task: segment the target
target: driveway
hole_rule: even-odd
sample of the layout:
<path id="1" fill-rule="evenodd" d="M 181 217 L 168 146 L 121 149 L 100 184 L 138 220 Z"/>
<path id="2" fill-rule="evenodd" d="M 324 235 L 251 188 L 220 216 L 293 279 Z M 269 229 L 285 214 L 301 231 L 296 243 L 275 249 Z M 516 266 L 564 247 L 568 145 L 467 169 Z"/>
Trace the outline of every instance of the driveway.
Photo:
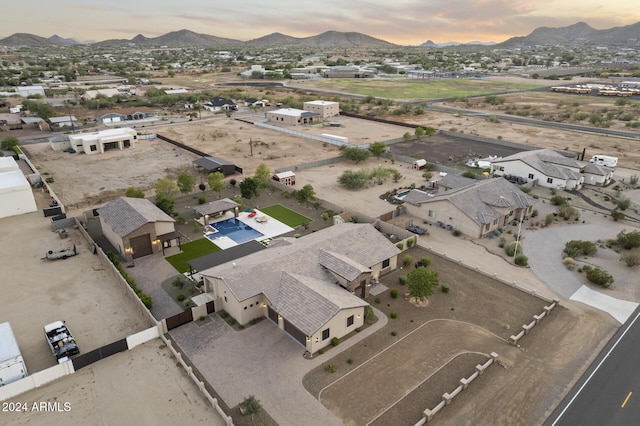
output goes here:
<path id="1" fill-rule="evenodd" d="M 594 290 L 581 283 L 579 279 L 561 263 L 561 256 L 565 243 L 572 240 L 604 240 L 615 237 L 617 233 L 624 229 L 629 230 L 630 226 L 607 219 L 594 218 L 592 224 L 570 225 L 555 225 L 544 229 L 533 231 L 527 231 L 524 236 L 523 246 L 529 260 L 529 264 L 536 275 L 562 296 L 594 307 L 608 313 L 621 323 L 625 322 L 637 307 L 638 303 L 608 296 L 601 291 Z M 620 268 L 625 268 L 622 263 L 618 262 Z M 615 271 L 608 271 L 615 276 Z"/>
<path id="2" fill-rule="evenodd" d="M 310 360 L 303 358 L 304 348 L 269 320 L 265 319 L 241 331 L 235 331 L 215 313 L 211 315 L 213 321 L 203 325 L 192 322 L 170 331 L 171 335 L 224 401 L 231 407 L 238 405 L 246 396 L 254 395 L 279 425 L 315 426 L 320 424 L 339 426 L 343 423 L 302 387 L 302 379 L 307 372 L 345 350 L 386 325 L 387 317 L 373 308 L 379 321 L 327 352 Z"/>

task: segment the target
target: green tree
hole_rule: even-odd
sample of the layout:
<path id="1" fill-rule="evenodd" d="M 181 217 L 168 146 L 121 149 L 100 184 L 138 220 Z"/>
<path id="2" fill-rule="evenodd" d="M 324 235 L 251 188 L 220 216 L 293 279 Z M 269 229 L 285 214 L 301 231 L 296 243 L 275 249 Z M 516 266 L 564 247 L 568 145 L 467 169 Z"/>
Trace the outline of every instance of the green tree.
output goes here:
<path id="1" fill-rule="evenodd" d="M 417 267 L 407 274 L 407 283 L 409 296 L 422 301 L 426 299 L 433 294 L 434 290 L 439 284 L 438 272 L 430 270 L 424 267 Z"/>
<path id="2" fill-rule="evenodd" d="M 45 120 L 51 117 L 55 116 L 55 111 L 52 105 L 45 103 L 29 100 L 23 100 L 23 106 L 35 115 Z"/>
<path id="3" fill-rule="evenodd" d="M 130 187 L 125 191 L 125 195 L 126 197 L 137 198 L 144 198 L 145 196 L 144 192 L 140 189 L 136 187 Z"/>
<path id="4" fill-rule="evenodd" d="M 243 180 L 239 185 L 242 198 L 249 200 L 254 197 L 258 196 L 259 185 L 258 181 L 254 178 L 248 177 Z"/>
<path id="5" fill-rule="evenodd" d="M 368 149 L 371 154 L 376 156 L 379 161 L 380 155 L 384 154 L 387 150 L 387 145 L 383 142 L 375 142 L 370 145 Z"/>
<path id="6" fill-rule="evenodd" d="M 425 134 L 428 138 L 432 138 L 430 137 L 433 136 L 437 134 L 437 129 L 429 126 L 425 128 Z"/>
<path id="7" fill-rule="evenodd" d="M 380 166 L 376 168 L 375 168 L 371 171 L 370 178 L 375 179 L 376 179 L 377 183 L 377 184 L 381 185 L 385 179 L 386 179 L 392 175 L 393 169 L 385 168 Z"/>
<path id="8" fill-rule="evenodd" d="M 218 198 L 222 197 L 221 196 L 221 191 L 225 188 L 225 184 L 224 175 L 222 172 L 215 172 L 208 174 L 207 179 L 209 187 L 212 191 L 218 192 Z"/>
<path id="9" fill-rule="evenodd" d="M 4 138 L 3 138 L 0 144 L 1 144 L 1 149 L 6 150 L 11 150 L 13 146 L 15 146 L 19 145 L 19 140 L 17 137 L 13 136 L 8 136 Z"/>
<path id="10" fill-rule="evenodd" d="M 403 134 L 403 140 L 406 142 L 410 140 L 411 140 L 412 136 L 410 132 L 407 132 Z"/>
<path id="11" fill-rule="evenodd" d="M 305 202 L 307 209 L 308 207 L 308 202 L 314 200 L 316 196 L 314 188 L 310 184 L 306 184 L 302 189 L 298 190 L 295 194 L 296 199 L 300 202 Z"/>
<path id="12" fill-rule="evenodd" d="M 430 181 L 432 179 L 433 175 L 434 174 L 430 171 L 424 171 L 422 175 L 423 178 L 425 178 L 425 180 Z"/>
<path id="13" fill-rule="evenodd" d="M 175 202 L 173 198 L 169 198 L 163 195 L 161 196 L 156 196 L 156 201 L 155 205 L 164 212 L 169 215 L 172 216 L 174 215 L 174 208 Z"/>
<path id="14" fill-rule="evenodd" d="M 164 198 L 173 200 L 179 191 L 178 187 L 174 181 L 164 178 L 166 179 L 161 179 L 156 182 L 155 191 L 156 189 L 156 199 L 160 198 Z"/>
<path id="15" fill-rule="evenodd" d="M 345 147 L 342 151 L 341 156 L 347 160 L 353 161 L 357 164 L 362 161 L 366 160 L 371 153 L 367 150 L 356 147 Z"/>
<path id="16" fill-rule="evenodd" d="M 416 138 L 421 139 L 419 138 L 423 137 L 426 133 L 425 129 L 421 127 L 417 127 L 415 130 L 415 134 Z"/>
<path id="17" fill-rule="evenodd" d="M 261 405 L 259 401 L 252 395 L 248 396 L 250 397 L 245 397 L 242 403 L 241 402 L 242 411 L 244 415 L 251 415 L 253 421 L 253 416 L 257 414 L 261 410 Z"/>
<path id="18" fill-rule="evenodd" d="M 362 188 L 366 183 L 369 178 L 369 173 L 365 170 L 361 170 L 355 172 L 351 170 L 346 170 L 338 177 L 338 182 L 347 189 L 354 190 Z"/>
<path id="19" fill-rule="evenodd" d="M 195 182 L 195 178 L 192 173 L 188 172 L 184 172 L 178 176 L 177 181 L 177 185 L 179 189 L 182 194 L 187 194 L 194 190 Z"/>
<path id="20" fill-rule="evenodd" d="M 257 181 L 259 188 L 270 188 L 271 173 L 270 169 L 266 165 L 265 163 L 262 163 L 257 166 L 254 176 L 254 179 Z"/>

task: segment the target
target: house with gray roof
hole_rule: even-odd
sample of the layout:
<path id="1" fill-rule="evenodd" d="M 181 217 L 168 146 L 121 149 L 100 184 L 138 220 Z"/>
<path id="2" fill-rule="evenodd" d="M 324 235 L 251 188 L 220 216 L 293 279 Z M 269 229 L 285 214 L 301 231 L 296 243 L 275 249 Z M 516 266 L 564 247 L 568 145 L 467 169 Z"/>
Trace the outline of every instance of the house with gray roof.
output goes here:
<path id="1" fill-rule="evenodd" d="M 525 151 L 491 162 L 491 173 L 495 176 L 504 176 L 515 180 L 519 178 L 530 181 L 536 181 L 537 185 L 555 189 L 572 190 L 579 190 L 584 185 L 584 177 L 582 173 L 584 163 L 572 158 L 567 157 L 555 151 L 548 149 Z"/>
<path id="2" fill-rule="evenodd" d="M 364 324 L 364 307 L 368 305 L 364 300 L 372 283 L 382 275 L 396 269 L 399 249 L 370 224 L 343 223 L 299 238 L 275 239 L 269 244 L 269 248 L 199 272 L 204 278 L 205 290 L 213 297 L 216 311 L 224 310 L 242 325 L 256 319 L 266 317 L 297 341 L 311 354 L 330 344 L 333 338 L 341 338 Z"/>
<path id="3" fill-rule="evenodd" d="M 129 260 L 152 254 L 171 246 L 174 241 L 179 244 L 179 236 L 175 229 L 175 220 L 154 205 L 151 201 L 141 198 L 121 197 L 97 209 L 103 234 L 123 258 Z"/>
<path id="4" fill-rule="evenodd" d="M 403 200 L 408 213 L 425 221 L 441 226 L 448 226 L 472 237 L 482 237 L 493 231 L 513 221 L 529 218 L 533 210 L 533 200 L 514 185 L 502 178 L 478 180 L 469 179 L 467 186 L 458 186 L 439 193 L 428 193 L 417 190 L 411 190 Z"/>

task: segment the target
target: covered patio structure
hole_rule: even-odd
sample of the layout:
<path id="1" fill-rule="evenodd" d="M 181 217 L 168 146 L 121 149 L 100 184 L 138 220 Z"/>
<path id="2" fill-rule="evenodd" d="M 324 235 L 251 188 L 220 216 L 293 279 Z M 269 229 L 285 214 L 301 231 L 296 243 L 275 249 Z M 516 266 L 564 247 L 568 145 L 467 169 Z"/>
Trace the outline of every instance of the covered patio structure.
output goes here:
<path id="1" fill-rule="evenodd" d="M 234 201 L 228 198 L 224 198 L 222 199 L 213 201 L 206 204 L 195 206 L 193 208 L 199 215 L 203 217 L 203 224 L 205 227 L 209 225 L 209 219 L 223 216 L 227 211 L 233 211 L 234 217 L 238 217 L 240 205 Z"/>

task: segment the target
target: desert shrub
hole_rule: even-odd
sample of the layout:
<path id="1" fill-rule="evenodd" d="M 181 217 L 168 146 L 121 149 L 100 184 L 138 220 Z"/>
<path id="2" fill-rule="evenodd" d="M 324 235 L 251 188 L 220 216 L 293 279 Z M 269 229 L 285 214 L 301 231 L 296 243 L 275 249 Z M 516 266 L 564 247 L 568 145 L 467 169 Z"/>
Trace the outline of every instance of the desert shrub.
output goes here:
<path id="1" fill-rule="evenodd" d="M 565 246 L 564 252 L 570 257 L 587 256 L 595 254 L 597 250 L 596 244 L 590 241 L 576 240 L 572 240 L 564 244 Z"/>
<path id="2" fill-rule="evenodd" d="M 396 299 L 398 297 L 399 293 L 400 292 L 396 289 L 391 289 L 390 294 L 391 298 Z"/>
<path id="3" fill-rule="evenodd" d="M 348 364 L 353 364 L 353 362 L 354 362 L 352 358 L 348 358 L 347 361 Z"/>
<path id="4" fill-rule="evenodd" d="M 406 285 L 407 280 L 407 276 L 405 275 L 400 275 L 399 278 L 399 284 L 402 285 Z"/>
<path id="5" fill-rule="evenodd" d="M 566 198 L 559 195 L 553 195 L 550 200 L 551 204 L 555 205 L 556 206 L 561 206 L 566 204 L 567 203 L 567 199 Z"/>
<path id="6" fill-rule="evenodd" d="M 402 260 L 403 265 L 406 267 L 412 264 L 410 263 L 413 263 L 413 259 L 412 256 L 408 255 L 405 255 Z"/>
<path id="7" fill-rule="evenodd" d="M 528 257 L 522 254 L 515 256 L 514 262 L 516 265 L 521 266 L 523 267 L 528 265 Z"/>
<path id="8" fill-rule="evenodd" d="M 617 205 L 620 210 L 625 210 L 630 207 L 631 203 L 631 201 L 630 199 L 625 197 L 621 197 L 618 201 L 617 199 Z"/>
<path id="9" fill-rule="evenodd" d="M 369 322 L 369 323 L 376 319 L 375 314 L 372 307 L 368 305 L 364 307 L 364 313 L 365 321 Z"/>
<path id="10" fill-rule="evenodd" d="M 521 245 L 514 241 L 505 247 L 505 252 L 508 256 L 513 257 L 516 253 L 516 249 L 518 254 L 520 254 L 522 250 Z"/>
<path id="11" fill-rule="evenodd" d="M 400 242 L 396 244 L 396 247 L 401 250 L 405 249 L 404 248 L 404 244 L 401 242 Z"/>
<path id="12" fill-rule="evenodd" d="M 176 298 L 177 300 L 181 302 L 185 300 L 186 298 L 184 294 L 178 294 Z"/>
<path id="13" fill-rule="evenodd" d="M 504 248 L 506 244 L 506 239 L 504 237 L 500 237 L 499 243 L 499 247 L 502 248 Z"/>
<path id="14" fill-rule="evenodd" d="M 431 265 L 432 261 L 432 259 L 428 257 L 422 257 L 415 265 L 414 264 L 415 268 L 421 267 L 425 267 L 426 268 Z"/>
<path id="15" fill-rule="evenodd" d="M 406 241 L 408 249 L 409 248 L 410 248 L 414 245 L 415 239 L 413 238 L 411 238 Z"/>
<path id="16" fill-rule="evenodd" d="M 334 364 L 327 364 L 325 367 L 325 371 L 329 372 L 330 373 L 334 373 L 338 370 L 337 369 Z"/>
<path id="17" fill-rule="evenodd" d="M 452 232 L 453 235 L 457 237 L 461 236 L 462 234 L 462 232 L 461 231 L 457 229 L 453 229 Z"/>
<path id="18" fill-rule="evenodd" d="M 558 207 L 558 215 L 564 219 L 565 220 L 578 220 L 580 216 L 580 214 L 578 210 L 573 207 L 567 204 L 563 205 Z"/>
<path id="19" fill-rule="evenodd" d="M 604 287 L 609 287 L 610 284 L 614 282 L 613 278 L 608 272 L 603 270 L 599 268 L 594 268 L 589 266 L 585 266 L 584 270 L 586 273 L 587 279 L 591 282 L 597 285 Z"/>
<path id="20" fill-rule="evenodd" d="M 396 335 L 397 337 L 397 332 L 396 331 L 392 331 L 390 334 L 395 337 Z"/>
<path id="21" fill-rule="evenodd" d="M 624 230 L 617 234 L 616 242 L 619 246 L 627 250 L 635 248 L 640 247 L 640 231 L 633 231 L 628 233 Z"/>
<path id="22" fill-rule="evenodd" d="M 446 293 L 450 292 L 450 284 L 446 283 L 442 283 L 441 287 L 442 291 L 442 292 Z"/>
<path id="23" fill-rule="evenodd" d="M 335 337 L 331 339 L 331 345 L 334 347 L 339 345 L 340 341 L 338 337 Z"/>
<path id="24" fill-rule="evenodd" d="M 391 312 L 390 314 L 390 318 L 393 319 L 397 318 L 397 314 L 398 316 L 397 312 L 393 311 L 395 312 Z"/>
<path id="25" fill-rule="evenodd" d="M 555 215 L 553 214 L 549 214 L 545 216 L 545 223 L 546 225 L 550 225 L 554 222 L 555 218 Z"/>
<path id="26" fill-rule="evenodd" d="M 634 267 L 638 265 L 640 265 L 640 254 L 639 252 L 635 252 L 629 251 L 631 252 L 626 252 L 621 255 L 620 260 L 626 264 L 626 266 L 630 267 Z"/>
<path id="27" fill-rule="evenodd" d="M 611 212 L 611 216 L 613 220 L 617 222 L 618 221 L 624 219 L 625 215 L 625 214 L 620 211 L 616 210 L 612 210 Z"/>
<path id="28" fill-rule="evenodd" d="M 377 296 L 374 300 L 375 303 L 377 304 L 381 303 L 381 299 L 378 297 Z"/>

